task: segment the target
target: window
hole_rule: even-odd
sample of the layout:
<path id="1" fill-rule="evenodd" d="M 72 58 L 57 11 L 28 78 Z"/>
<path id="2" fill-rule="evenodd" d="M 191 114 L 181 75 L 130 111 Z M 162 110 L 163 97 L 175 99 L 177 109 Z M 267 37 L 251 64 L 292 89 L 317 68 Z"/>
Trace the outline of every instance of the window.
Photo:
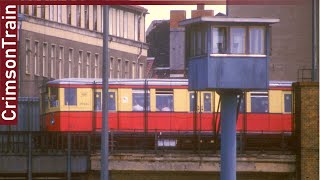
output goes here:
<path id="1" fill-rule="evenodd" d="M 71 12 L 71 5 L 67 5 L 67 24 L 71 25 L 72 20 L 71 17 L 72 19 Z"/>
<path id="2" fill-rule="evenodd" d="M 72 76 L 72 68 L 73 54 L 73 49 L 69 49 L 68 62 L 68 77 L 71 78 Z"/>
<path id="3" fill-rule="evenodd" d="M 26 62 L 25 60 L 26 66 L 25 65 L 26 70 L 26 74 L 29 74 L 30 72 L 30 63 L 31 53 L 30 44 L 30 40 L 28 39 L 26 39 L 25 49 L 26 53 L 25 51 L 26 55 Z"/>
<path id="4" fill-rule="evenodd" d="M 93 30 L 96 31 L 97 31 L 97 5 L 93 5 Z"/>
<path id="5" fill-rule="evenodd" d="M 226 27 L 215 27 L 213 28 L 212 29 L 212 49 L 213 53 L 223 54 L 226 53 L 227 48 L 226 44 L 227 44 L 226 38 L 226 34 L 227 30 Z"/>
<path id="6" fill-rule="evenodd" d="M 173 111 L 173 90 L 171 89 L 163 89 L 159 90 L 156 90 L 156 111 Z"/>
<path id="7" fill-rule="evenodd" d="M 24 14 L 27 14 L 28 16 L 29 12 L 29 5 L 24 5 Z"/>
<path id="8" fill-rule="evenodd" d="M 132 79 L 135 79 L 136 69 L 136 63 L 134 62 L 132 62 L 132 72 L 131 70 L 132 74 Z"/>
<path id="9" fill-rule="evenodd" d="M 49 94 L 50 98 L 49 100 L 50 102 L 50 107 L 57 107 L 59 104 L 59 97 L 58 88 L 50 88 L 50 96 Z"/>
<path id="10" fill-rule="evenodd" d="M 119 27 L 119 36 L 122 37 L 123 37 L 124 29 L 124 18 L 123 20 L 124 16 L 123 10 L 119 10 L 119 23 L 118 21 Z"/>
<path id="11" fill-rule="evenodd" d="M 190 112 L 196 111 L 197 110 L 193 108 L 197 107 L 194 105 L 197 104 L 197 96 L 196 98 L 195 93 L 190 93 L 189 96 L 189 101 L 190 107 L 189 105 Z"/>
<path id="12" fill-rule="evenodd" d="M 82 51 L 79 51 L 78 64 L 78 78 L 81 78 L 81 74 L 82 66 L 83 55 Z"/>
<path id="13" fill-rule="evenodd" d="M 128 12 L 124 12 L 123 17 L 123 24 L 124 28 L 123 26 L 124 33 L 123 37 L 126 38 L 128 38 Z"/>
<path id="14" fill-rule="evenodd" d="M 63 65 L 64 53 L 64 48 L 60 46 L 59 50 L 59 54 L 58 67 L 58 77 L 59 79 L 63 78 L 63 74 L 62 71 L 63 73 L 62 67 L 63 69 L 62 63 Z"/>
<path id="15" fill-rule="evenodd" d="M 32 5 L 32 14 L 33 16 L 37 16 L 37 5 Z"/>
<path id="16" fill-rule="evenodd" d="M 196 28 L 193 28 L 190 34 L 189 33 L 191 40 L 191 48 L 190 55 L 193 56 L 198 56 L 205 55 L 207 52 L 207 32 L 203 29 L 205 28 L 198 27 L 194 27 Z"/>
<path id="17" fill-rule="evenodd" d="M 89 5 L 85 5 L 84 8 L 84 15 L 85 17 L 84 16 L 85 20 L 85 28 L 89 29 Z"/>
<path id="18" fill-rule="evenodd" d="M 112 35 L 114 34 L 113 29 L 114 24 L 113 17 L 113 11 L 114 9 L 113 8 L 109 8 L 109 34 Z"/>
<path id="19" fill-rule="evenodd" d="M 86 65 L 86 78 L 89 78 L 90 76 L 90 56 L 91 56 L 90 52 L 87 52 Z"/>
<path id="20" fill-rule="evenodd" d="M 113 20 L 112 18 L 112 23 L 113 31 L 112 29 L 113 35 L 117 35 L 117 25 L 118 27 L 117 22 L 117 10 L 112 8 L 112 14 Z"/>
<path id="21" fill-rule="evenodd" d="M 116 109 L 116 103 L 115 98 L 116 100 L 115 92 L 108 92 L 108 110 L 111 111 L 115 111 Z M 100 111 L 102 110 L 102 106 L 101 102 L 102 98 L 102 93 L 100 92 L 95 92 L 94 107 L 95 111 Z"/>
<path id="22" fill-rule="evenodd" d="M 150 109 L 150 94 L 149 90 L 147 91 L 146 92 L 148 94 L 145 94 L 145 92 L 143 89 L 136 89 L 132 90 L 132 110 L 135 111 L 144 111 L 145 109 L 149 111 Z M 147 99 L 146 101 L 144 100 Z"/>
<path id="23" fill-rule="evenodd" d="M 267 92 L 260 92 L 258 93 L 251 93 L 251 112 L 254 113 L 265 113 L 269 112 L 269 107 L 268 96 Z"/>
<path id="24" fill-rule="evenodd" d="M 122 10 L 117 9 L 116 12 L 116 28 L 117 26 L 116 36 L 120 36 L 120 11 Z"/>
<path id="25" fill-rule="evenodd" d="M 143 68 L 143 64 L 139 64 L 139 78 L 142 79 L 143 77 L 144 69 Z"/>
<path id="26" fill-rule="evenodd" d="M 284 112 L 288 113 L 292 112 L 292 95 L 290 94 L 284 94 Z"/>
<path id="27" fill-rule="evenodd" d="M 49 20 L 52 20 L 53 22 L 54 18 L 54 5 L 49 5 Z"/>
<path id="28" fill-rule="evenodd" d="M 125 62 L 125 78 L 127 78 L 128 80 L 129 76 L 129 62 L 127 59 Z"/>
<path id="29" fill-rule="evenodd" d="M 40 74 L 39 72 L 40 70 L 39 63 L 40 65 L 39 60 L 39 42 L 37 41 L 35 41 L 34 48 L 34 71 L 35 75 L 39 75 Z"/>
<path id="30" fill-rule="evenodd" d="M 250 27 L 249 30 L 249 53 L 252 54 L 265 54 L 265 35 L 264 28 L 260 27 Z"/>
<path id="31" fill-rule="evenodd" d="M 63 6 L 59 5 L 57 7 L 57 20 L 60 24 L 62 21 L 62 7 Z"/>
<path id="32" fill-rule="evenodd" d="M 203 103 L 204 107 L 203 108 L 204 112 L 211 112 L 211 93 L 204 93 L 203 96 L 203 101 L 204 105 Z"/>
<path id="33" fill-rule="evenodd" d="M 117 68 L 117 78 L 121 78 L 121 59 L 118 59 Z"/>
<path id="34" fill-rule="evenodd" d="M 81 27 L 81 5 L 77 5 L 76 8 L 76 26 Z"/>
<path id="35" fill-rule="evenodd" d="M 45 77 L 47 77 L 48 68 L 47 59 L 47 52 L 48 50 L 47 43 L 43 43 L 42 59 L 43 63 L 42 61 L 42 67 L 43 65 L 42 69 L 43 69 L 42 73 L 44 74 L 41 74 Z"/>
<path id="36" fill-rule="evenodd" d="M 93 77 L 95 78 L 99 77 L 97 76 L 98 64 L 98 54 L 95 54 L 94 65 L 94 72 Z"/>
<path id="37" fill-rule="evenodd" d="M 245 44 L 246 36 L 246 29 L 241 27 L 236 27 L 238 28 L 230 28 L 231 42 L 231 53 L 234 54 L 243 54 L 245 53 L 245 49 L 246 43 Z"/>
<path id="38" fill-rule="evenodd" d="M 109 73 L 109 78 L 113 78 L 113 57 L 110 58 L 109 68 L 110 72 L 109 70 L 110 75 Z"/>
<path id="39" fill-rule="evenodd" d="M 101 92 L 94 92 L 95 97 L 94 100 L 94 110 L 97 111 L 101 111 L 102 109 L 101 96 Z"/>
<path id="40" fill-rule="evenodd" d="M 116 92 L 108 92 L 108 110 L 113 111 L 117 110 L 116 109 L 116 103 L 115 98 L 116 100 L 115 93 Z"/>
<path id="41" fill-rule="evenodd" d="M 50 71 L 51 69 L 50 73 L 52 74 L 50 74 L 53 79 L 55 75 L 54 70 L 55 72 L 55 65 L 54 67 L 55 59 L 55 54 L 56 52 L 55 45 L 52 45 L 51 48 L 51 64 L 50 62 L 51 66 Z"/>
<path id="42" fill-rule="evenodd" d="M 135 14 L 134 17 L 134 40 L 138 41 L 138 15 Z"/>
<path id="43" fill-rule="evenodd" d="M 65 96 L 64 100 L 65 105 L 70 106 L 78 105 L 77 104 L 77 89 L 75 88 L 65 88 L 64 91 L 64 98 Z"/>
<path id="44" fill-rule="evenodd" d="M 45 19 L 46 18 L 45 13 L 46 7 L 45 9 L 46 6 L 45 5 L 41 5 L 41 18 Z"/>

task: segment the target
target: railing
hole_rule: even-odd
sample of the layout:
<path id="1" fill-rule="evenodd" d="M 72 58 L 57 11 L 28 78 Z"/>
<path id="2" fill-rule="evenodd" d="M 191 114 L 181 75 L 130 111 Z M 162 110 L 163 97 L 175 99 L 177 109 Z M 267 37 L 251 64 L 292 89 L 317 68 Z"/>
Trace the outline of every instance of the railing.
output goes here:
<path id="1" fill-rule="evenodd" d="M 155 131 L 146 133 L 144 132 L 119 132 L 111 131 L 109 135 L 109 145 L 110 153 L 125 152 L 148 152 L 152 153 L 171 152 L 182 153 L 186 152 L 199 153 L 203 152 L 218 153 L 220 148 L 220 137 L 215 138 L 210 132 L 193 134 L 193 132 L 163 132 Z M 0 132 L 0 154 L 28 154 L 30 147 L 33 154 L 63 154 L 69 152 L 73 155 L 88 155 L 100 152 L 101 146 L 101 137 L 100 133 L 68 132 Z M 292 133 L 278 132 L 280 133 L 270 133 L 258 132 L 246 134 L 242 133 L 237 134 L 237 141 L 238 153 L 245 153 L 246 151 L 267 152 L 293 152 L 295 148 L 295 141 Z"/>

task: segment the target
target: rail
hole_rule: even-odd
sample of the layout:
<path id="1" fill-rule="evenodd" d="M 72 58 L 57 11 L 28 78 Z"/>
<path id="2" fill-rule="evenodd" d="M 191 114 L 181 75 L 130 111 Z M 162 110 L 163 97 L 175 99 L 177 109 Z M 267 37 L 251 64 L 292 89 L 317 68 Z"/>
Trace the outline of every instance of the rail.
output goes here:
<path id="1" fill-rule="evenodd" d="M 109 143 L 110 153 L 125 152 L 148 152 L 152 153 L 171 152 L 183 153 L 186 152 L 199 153 L 203 152 L 218 153 L 220 148 L 220 134 L 214 137 L 212 132 L 201 133 L 187 132 L 167 132 L 153 131 L 148 133 L 138 130 L 135 132 L 123 132 L 109 131 L 110 145 Z M 66 153 L 70 150 L 72 155 L 88 155 L 100 152 L 101 146 L 101 137 L 99 132 L 20 132 L 9 131 L 7 132 L 0 132 L 0 154 L 12 154 L 16 155 L 23 154 L 27 154 L 30 147 L 33 154 L 61 154 Z M 277 152 L 279 153 L 294 152 L 295 146 L 295 140 L 293 133 L 283 132 L 274 133 L 258 132 L 253 133 L 238 133 L 237 138 L 238 153 L 246 153 L 247 151 L 266 152 Z M 67 148 L 70 142 L 70 149 Z"/>

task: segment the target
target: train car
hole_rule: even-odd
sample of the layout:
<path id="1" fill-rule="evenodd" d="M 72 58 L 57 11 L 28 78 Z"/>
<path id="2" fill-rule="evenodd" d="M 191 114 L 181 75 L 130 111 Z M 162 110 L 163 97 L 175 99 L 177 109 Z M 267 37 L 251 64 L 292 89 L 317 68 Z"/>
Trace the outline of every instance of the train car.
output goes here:
<path id="1" fill-rule="evenodd" d="M 206 91 L 196 92 L 188 90 L 188 79 L 135 79 L 131 80 L 121 79 L 111 79 L 109 82 L 108 105 L 109 114 L 109 130 L 117 132 L 197 132 L 206 133 L 219 132 L 220 126 L 219 114 L 220 110 L 219 99 L 219 95 L 213 91 Z M 82 79 L 70 78 L 68 79 L 60 79 L 48 82 L 47 87 L 47 92 L 43 94 L 42 100 L 42 109 L 44 120 L 44 126 L 46 131 L 80 131 L 93 132 L 101 130 L 102 120 L 102 79 Z M 237 128 L 237 132 L 258 133 L 278 133 L 291 132 L 293 127 L 291 115 L 291 86 L 292 82 L 271 81 L 268 91 L 245 92 L 239 98 L 239 102 Z"/>

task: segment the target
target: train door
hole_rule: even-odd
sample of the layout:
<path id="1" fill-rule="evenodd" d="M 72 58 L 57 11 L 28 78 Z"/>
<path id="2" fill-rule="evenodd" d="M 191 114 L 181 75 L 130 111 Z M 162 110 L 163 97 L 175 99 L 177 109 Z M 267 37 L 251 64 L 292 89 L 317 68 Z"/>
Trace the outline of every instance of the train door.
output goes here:
<path id="1" fill-rule="evenodd" d="M 95 106 L 94 104 L 94 110 L 97 111 L 101 111 L 102 109 L 102 105 L 101 98 L 102 100 L 101 96 L 101 92 L 94 92 L 94 100 L 95 104 L 94 102 Z"/>
<path id="2" fill-rule="evenodd" d="M 210 92 L 204 91 L 206 92 L 201 92 L 199 100 L 200 100 L 199 118 L 198 125 L 199 123 L 199 130 L 202 131 L 210 131 L 212 126 L 212 93 Z"/>

